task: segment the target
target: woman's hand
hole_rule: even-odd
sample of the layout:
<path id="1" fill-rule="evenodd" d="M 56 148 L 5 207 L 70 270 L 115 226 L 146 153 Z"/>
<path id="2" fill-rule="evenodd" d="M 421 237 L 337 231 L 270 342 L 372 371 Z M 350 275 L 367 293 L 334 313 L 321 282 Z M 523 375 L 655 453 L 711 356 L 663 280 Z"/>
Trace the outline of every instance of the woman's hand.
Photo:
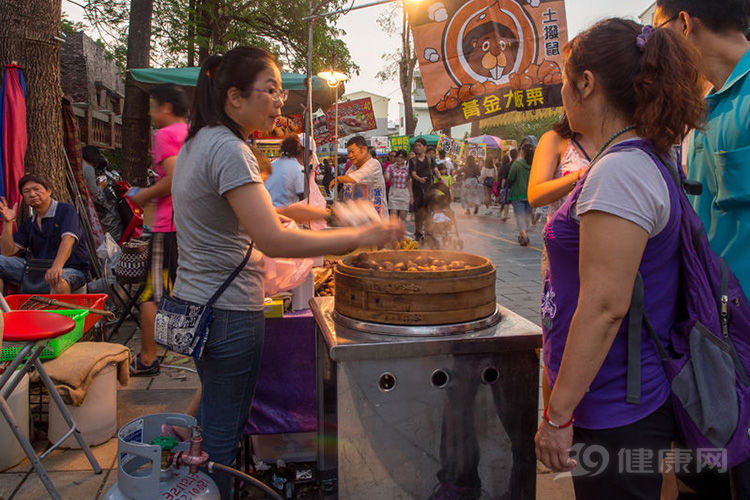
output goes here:
<path id="1" fill-rule="evenodd" d="M 573 440 L 573 427 L 569 426 L 558 430 L 543 419 L 535 436 L 535 447 L 537 459 L 554 472 L 563 472 L 572 471 L 576 466 L 576 461 L 569 456 Z"/>
<path id="2" fill-rule="evenodd" d="M 399 240 L 405 235 L 405 227 L 402 221 L 398 217 L 392 216 L 390 218 L 381 222 L 362 227 L 362 231 L 357 239 L 358 246 L 372 246 L 381 247 L 393 241 Z"/>

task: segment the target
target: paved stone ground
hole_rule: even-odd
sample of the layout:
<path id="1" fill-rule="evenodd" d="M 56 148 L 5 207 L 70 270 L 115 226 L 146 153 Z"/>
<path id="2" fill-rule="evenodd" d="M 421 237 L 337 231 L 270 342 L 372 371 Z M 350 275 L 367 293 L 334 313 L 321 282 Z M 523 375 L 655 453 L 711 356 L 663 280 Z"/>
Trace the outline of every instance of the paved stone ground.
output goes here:
<path id="1" fill-rule="evenodd" d="M 541 223 L 533 227 L 529 233 L 531 244 L 524 249 L 516 243 L 517 231 L 513 217 L 503 224 L 495 208 L 492 215 L 483 215 L 486 211 L 481 209 L 478 216 L 467 216 L 456 206 L 460 233 L 466 251 L 483 255 L 491 259 L 497 268 L 497 296 L 500 303 L 539 325 L 541 237 Z M 164 367 L 158 377 L 132 379 L 130 385 L 118 389 L 118 426 L 122 425 L 137 416 L 166 411 L 183 412 L 199 382 L 196 374 L 188 370 L 194 366 L 187 358 L 161 352 L 166 355 L 165 362 L 178 368 Z M 92 448 L 104 471 L 101 475 L 94 475 L 80 450 L 56 450 L 43 462 L 63 499 L 78 500 L 100 500 L 116 479 L 116 439 Z M 25 458 L 20 464 L 0 474 L 0 500 L 34 500 L 47 498 L 47 492 Z M 559 477 L 540 466 L 537 477 L 537 499 L 554 500 L 574 499 L 570 477 Z M 127 322 L 113 341 L 122 341 L 134 332 L 128 345 L 136 349 L 139 342 L 139 332 L 133 322 Z M 47 443 L 37 439 L 38 451 L 42 451 Z"/>

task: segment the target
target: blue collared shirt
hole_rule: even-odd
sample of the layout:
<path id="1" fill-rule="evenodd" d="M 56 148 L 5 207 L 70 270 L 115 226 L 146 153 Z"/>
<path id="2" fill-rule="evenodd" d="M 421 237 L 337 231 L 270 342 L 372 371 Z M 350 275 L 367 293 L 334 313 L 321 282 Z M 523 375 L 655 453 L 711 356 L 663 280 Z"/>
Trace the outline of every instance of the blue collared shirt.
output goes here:
<path id="1" fill-rule="evenodd" d="M 687 160 L 687 178 L 702 182 L 703 187 L 702 195 L 691 198 L 692 205 L 704 224 L 712 249 L 724 258 L 739 280 L 749 300 L 750 298 L 750 209 L 750 76 L 750 49 L 739 62 L 723 87 L 717 91 L 713 88 L 706 97 L 708 112 L 704 131 L 695 131 L 691 140 Z"/>
<path id="2" fill-rule="evenodd" d="M 84 272 L 88 272 L 88 256 L 85 246 L 81 241 L 81 231 L 77 212 L 73 206 L 67 203 L 59 202 L 53 199 L 47 211 L 41 219 L 41 229 L 35 220 L 35 216 L 28 217 L 21 224 L 13 236 L 16 246 L 23 250 L 29 250 L 32 258 L 45 259 L 55 259 L 63 236 L 70 235 L 76 239 L 70 256 L 64 266 L 74 268 Z"/>

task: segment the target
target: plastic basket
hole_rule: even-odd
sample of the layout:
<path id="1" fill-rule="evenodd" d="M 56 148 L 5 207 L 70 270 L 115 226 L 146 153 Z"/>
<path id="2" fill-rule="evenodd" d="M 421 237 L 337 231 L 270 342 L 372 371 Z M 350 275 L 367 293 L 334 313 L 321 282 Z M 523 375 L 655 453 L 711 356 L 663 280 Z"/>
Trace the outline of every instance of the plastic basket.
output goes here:
<path id="1" fill-rule="evenodd" d="M 108 294 L 62 294 L 58 295 L 50 294 L 34 294 L 37 296 L 53 299 L 68 303 L 80 305 L 86 308 L 104 309 Z M 12 310 L 17 310 L 29 299 L 35 295 L 27 294 L 17 294 L 4 297 Z M 83 333 L 87 332 L 101 319 L 100 315 L 90 313 L 86 318 L 83 328 Z M 46 306 L 40 310 L 56 312 L 60 312 L 64 310 L 53 306 Z"/>
<path id="2" fill-rule="evenodd" d="M 58 356 L 83 336 L 85 321 L 88 314 L 87 310 L 51 310 L 51 312 L 66 316 L 74 320 L 76 325 L 75 328 L 68 333 L 51 340 L 49 342 L 40 355 L 40 359 L 51 359 Z M 22 348 L 25 343 L 8 342 L 4 342 L 0 354 L 0 362 L 11 361 L 15 358 Z"/>

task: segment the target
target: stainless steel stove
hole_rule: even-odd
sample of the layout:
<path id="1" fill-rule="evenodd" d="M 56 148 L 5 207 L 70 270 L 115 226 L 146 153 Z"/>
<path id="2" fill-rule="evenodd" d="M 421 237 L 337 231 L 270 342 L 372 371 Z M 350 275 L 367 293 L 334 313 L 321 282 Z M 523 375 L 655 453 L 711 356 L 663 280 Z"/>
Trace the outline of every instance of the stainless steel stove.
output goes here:
<path id="1" fill-rule="evenodd" d="M 495 315 L 474 322 L 428 327 L 398 326 L 358 321 L 334 313 L 334 298 L 315 298 L 310 303 L 317 323 L 319 468 L 326 498 L 373 500 L 462 498 L 467 499 L 535 499 L 536 464 L 533 439 L 538 417 L 539 362 L 535 350 L 541 346 L 541 328 L 498 304 Z"/>

